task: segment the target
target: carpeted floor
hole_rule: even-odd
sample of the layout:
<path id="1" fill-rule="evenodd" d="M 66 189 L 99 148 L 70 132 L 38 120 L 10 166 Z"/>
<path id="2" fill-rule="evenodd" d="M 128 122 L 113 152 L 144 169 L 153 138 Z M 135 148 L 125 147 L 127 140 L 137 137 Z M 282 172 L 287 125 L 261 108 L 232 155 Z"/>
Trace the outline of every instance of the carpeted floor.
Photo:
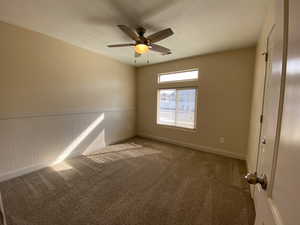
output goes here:
<path id="1" fill-rule="evenodd" d="M 6 213 L 8 225 L 253 225 L 254 217 L 254 211 L 248 185 L 240 178 L 246 173 L 245 162 L 211 154 L 191 150 L 173 145 L 152 141 L 147 139 L 135 138 L 126 143 L 108 147 L 92 155 L 76 157 L 50 168 L 45 169 L 1 183 L 0 188 Z"/>

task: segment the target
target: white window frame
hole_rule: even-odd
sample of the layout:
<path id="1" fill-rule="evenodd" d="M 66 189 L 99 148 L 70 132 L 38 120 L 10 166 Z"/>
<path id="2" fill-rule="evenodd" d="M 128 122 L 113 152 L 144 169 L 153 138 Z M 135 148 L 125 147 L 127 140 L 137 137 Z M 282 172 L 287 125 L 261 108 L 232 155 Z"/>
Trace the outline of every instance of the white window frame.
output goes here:
<path id="1" fill-rule="evenodd" d="M 158 88 L 157 91 L 157 98 L 156 117 L 156 125 L 159 126 L 171 128 L 187 130 L 194 131 L 197 129 L 197 115 L 198 103 L 197 105 L 198 97 L 198 87 L 196 86 L 190 86 L 186 87 L 168 87 Z M 164 124 L 159 123 L 160 105 L 160 90 L 167 90 L 169 89 L 182 90 L 187 90 L 194 89 L 195 91 L 195 103 L 194 122 L 194 128 L 185 127 L 179 126 L 176 125 L 176 112 L 175 115 L 175 123 L 174 125 Z M 183 82 L 185 81 L 181 81 L 179 82 Z M 176 97 L 177 99 L 177 94 Z"/>
<path id="2" fill-rule="evenodd" d="M 192 69 L 176 71 L 171 72 L 161 73 L 157 74 L 157 83 L 160 84 L 177 83 L 187 82 L 194 81 L 198 81 L 199 77 L 199 69 L 197 68 L 192 68 Z M 173 81 L 165 81 L 161 82 L 160 80 L 160 76 L 164 75 L 175 74 L 187 72 L 191 72 L 189 71 L 197 71 L 198 75 L 198 77 L 194 79 L 188 79 Z"/>

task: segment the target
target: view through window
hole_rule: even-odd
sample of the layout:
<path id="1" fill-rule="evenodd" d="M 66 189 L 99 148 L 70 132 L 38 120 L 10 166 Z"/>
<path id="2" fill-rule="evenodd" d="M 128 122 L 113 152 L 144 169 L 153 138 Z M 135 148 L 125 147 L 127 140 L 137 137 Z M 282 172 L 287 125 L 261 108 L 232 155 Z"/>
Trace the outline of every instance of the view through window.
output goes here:
<path id="1" fill-rule="evenodd" d="M 175 82 L 182 81 L 197 80 L 198 78 L 198 70 L 194 69 L 195 70 L 190 70 L 186 71 L 178 72 L 164 74 L 160 74 L 158 78 L 158 83 Z"/>
<path id="2" fill-rule="evenodd" d="M 176 88 L 174 89 L 162 89 L 158 90 L 158 108 L 157 123 L 160 124 L 188 128 L 195 129 L 195 122 L 196 100 L 196 88 Z"/>

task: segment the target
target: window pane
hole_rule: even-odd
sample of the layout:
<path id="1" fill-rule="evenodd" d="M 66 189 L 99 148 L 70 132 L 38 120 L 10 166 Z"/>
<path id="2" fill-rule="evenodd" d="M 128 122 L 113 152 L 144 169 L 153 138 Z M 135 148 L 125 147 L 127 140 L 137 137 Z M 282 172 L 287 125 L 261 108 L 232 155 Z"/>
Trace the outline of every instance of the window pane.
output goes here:
<path id="1" fill-rule="evenodd" d="M 195 70 L 191 71 L 181 72 L 169 74 L 163 74 L 159 75 L 159 83 L 167 82 L 182 81 L 187 80 L 191 80 L 198 79 L 198 70 Z"/>
<path id="2" fill-rule="evenodd" d="M 176 89 L 168 89 L 164 90 L 160 90 L 159 92 L 158 121 L 159 124 L 171 125 L 175 125 L 175 121 L 176 103 Z"/>
<path id="3" fill-rule="evenodd" d="M 194 125 L 195 117 L 195 110 L 196 94 L 196 90 L 194 89 L 181 89 L 177 90 L 177 96 L 176 117 L 176 126 L 190 128 L 195 128 L 195 123 Z"/>
<path id="4" fill-rule="evenodd" d="M 158 109 L 158 116 L 157 120 L 158 124 L 168 125 L 172 126 L 188 128 L 195 129 L 195 122 L 196 100 L 196 88 L 191 88 L 189 89 L 163 89 L 159 90 Z"/>

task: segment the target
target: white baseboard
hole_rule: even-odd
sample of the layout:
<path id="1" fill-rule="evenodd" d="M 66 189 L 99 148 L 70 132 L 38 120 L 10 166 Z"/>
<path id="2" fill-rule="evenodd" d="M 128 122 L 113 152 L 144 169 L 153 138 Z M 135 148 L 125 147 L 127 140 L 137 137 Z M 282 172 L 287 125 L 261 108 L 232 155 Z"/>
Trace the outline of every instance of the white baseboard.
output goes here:
<path id="1" fill-rule="evenodd" d="M 48 162 L 50 163 L 44 163 L 33 165 L 26 167 L 15 170 L 10 171 L 6 173 L 0 174 L 0 182 L 14 178 L 20 176 L 42 169 L 51 165 L 52 163 Z"/>
<path id="2" fill-rule="evenodd" d="M 175 144 L 184 147 L 190 148 L 194 150 L 198 150 L 201 151 L 215 154 L 220 155 L 227 157 L 243 160 L 245 160 L 245 156 L 241 154 L 235 153 L 233 153 L 227 150 L 223 149 L 216 148 L 194 144 L 184 142 L 168 138 L 151 135 L 143 133 L 138 133 L 137 137 L 138 136 L 151 139 L 160 141 L 172 144 Z"/>

